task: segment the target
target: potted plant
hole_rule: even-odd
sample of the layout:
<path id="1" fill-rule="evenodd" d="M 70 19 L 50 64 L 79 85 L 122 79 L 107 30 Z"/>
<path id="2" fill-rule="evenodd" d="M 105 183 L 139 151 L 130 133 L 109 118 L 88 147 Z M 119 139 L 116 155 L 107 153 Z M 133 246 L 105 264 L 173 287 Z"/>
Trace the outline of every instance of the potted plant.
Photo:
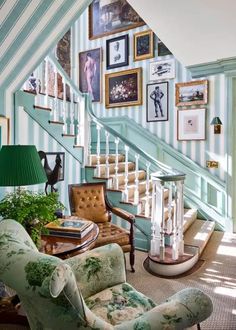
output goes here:
<path id="1" fill-rule="evenodd" d="M 38 193 L 26 190 L 19 190 L 19 189 L 14 192 L 8 193 L 0 202 L 0 215 L 4 219 L 13 219 L 17 221 L 23 225 L 30 235 L 35 244 L 39 246 L 40 242 L 40 238 L 41 234 L 46 232 L 45 224 L 46 224 L 56 219 L 55 212 L 59 210 L 63 210 L 64 208 L 63 204 L 58 201 L 58 193 L 51 193 L 47 195 L 44 193 Z"/>

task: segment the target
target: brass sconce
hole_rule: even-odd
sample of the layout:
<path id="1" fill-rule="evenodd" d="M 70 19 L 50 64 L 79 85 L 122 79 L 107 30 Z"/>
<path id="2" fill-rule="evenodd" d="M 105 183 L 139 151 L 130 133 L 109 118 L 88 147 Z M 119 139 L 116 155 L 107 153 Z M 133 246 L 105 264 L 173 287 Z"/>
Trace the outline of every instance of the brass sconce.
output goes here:
<path id="1" fill-rule="evenodd" d="M 211 120 L 211 125 L 214 125 L 214 134 L 221 134 L 221 129 L 222 123 L 219 117 L 214 117 L 212 121 Z"/>

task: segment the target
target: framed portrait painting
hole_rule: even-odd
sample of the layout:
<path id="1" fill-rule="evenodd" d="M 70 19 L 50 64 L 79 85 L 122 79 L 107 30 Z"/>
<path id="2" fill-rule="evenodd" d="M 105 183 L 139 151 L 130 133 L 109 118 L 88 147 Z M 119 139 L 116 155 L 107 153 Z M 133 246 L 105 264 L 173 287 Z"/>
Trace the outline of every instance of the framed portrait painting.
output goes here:
<path id="1" fill-rule="evenodd" d="M 4 145 L 8 145 L 10 142 L 10 122 L 9 118 L 8 118 L 1 116 L 0 117 L 0 148 Z"/>
<path id="2" fill-rule="evenodd" d="M 168 82 L 159 82 L 161 83 L 157 83 L 147 84 L 146 91 L 146 104 L 147 118 L 147 122 L 167 121 L 168 119 Z"/>
<path id="3" fill-rule="evenodd" d="M 126 0 L 94 0 L 89 7 L 89 39 L 94 39 L 102 37 L 108 35 L 116 33 L 137 27 L 146 24 L 139 16 L 136 12 L 129 4 Z"/>
<path id="4" fill-rule="evenodd" d="M 153 39 L 154 41 L 154 35 L 152 31 L 150 30 L 146 31 L 139 32 L 134 34 L 134 61 L 142 60 L 152 58 L 154 57 L 154 44 Z"/>
<path id="5" fill-rule="evenodd" d="M 177 83 L 176 86 L 176 106 L 197 105 L 207 104 L 208 100 L 208 80 L 197 80 L 199 81 L 194 81 L 182 83 Z"/>
<path id="6" fill-rule="evenodd" d="M 150 81 L 154 81 L 164 79 L 171 79 L 175 78 L 175 63 L 174 59 L 170 59 L 170 60 L 157 61 L 149 63 L 149 79 Z"/>
<path id="7" fill-rule="evenodd" d="M 124 66 L 127 66 L 129 63 L 129 40 L 128 35 L 122 35 L 124 36 L 117 37 L 112 39 L 106 40 L 106 63 L 107 69 L 112 69 Z"/>
<path id="8" fill-rule="evenodd" d="M 64 177 L 65 163 L 65 153 L 63 152 L 46 152 L 46 155 L 49 167 L 53 170 L 55 166 L 59 161 L 60 165 L 60 168 L 58 181 L 64 181 Z"/>
<path id="9" fill-rule="evenodd" d="M 206 112 L 205 109 L 192 109 L 190 110 L 178 110 L 177 116 L 177 139 L 180 140 L 205 140 L 205 116 Z"/>
<path id="10" fill-rule="evenodd" d="M 137 69 L 132 69 L 113 73 L 105 75 L 105 104 L 106 108 L 120 107 L 142 105 L 142 72 L 141 68 L 135 68 Z"/>
<path id="11" fill-rule="evenodd" d="M 101 56 L 102 58 L 101 52 L 101 48 L 85 51 L 79 53 L 79 88 L 82 93 L 89 93 L 91 96 L 93 102 L 101 102 Z"/>

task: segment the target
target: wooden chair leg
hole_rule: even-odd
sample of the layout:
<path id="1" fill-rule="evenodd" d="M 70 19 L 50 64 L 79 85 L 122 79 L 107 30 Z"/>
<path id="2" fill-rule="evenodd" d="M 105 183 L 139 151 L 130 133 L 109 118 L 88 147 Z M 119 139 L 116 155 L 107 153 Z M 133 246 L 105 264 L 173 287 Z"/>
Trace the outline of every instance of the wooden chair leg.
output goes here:
<path id="1" fill-rule="evenodd" d="M 135 260 L 134 248 L 132 245 L 130 253 L 130 260 L 131 272 L 135 272 L 134 266 Z"/>
<path id="2" fill-rule="evenodd" d="M 200 324 L 197 324 L 197 330 L 201 330 Z"/>

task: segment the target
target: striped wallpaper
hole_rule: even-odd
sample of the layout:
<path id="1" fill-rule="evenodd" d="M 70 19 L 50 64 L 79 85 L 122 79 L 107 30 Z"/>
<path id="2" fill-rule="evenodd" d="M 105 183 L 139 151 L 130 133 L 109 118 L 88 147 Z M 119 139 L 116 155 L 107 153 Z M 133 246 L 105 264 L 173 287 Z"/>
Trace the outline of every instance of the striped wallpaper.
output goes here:
<path id="1" fill-rule="evenodd" d="M 133 62 L 133 33 L 141 31 L 148 30 L 147 26 L 140 27 L 135 29 L 93 40 L 88 40 L 88 12 L 86 10 L 75 23 L 73 29 L 74 42 L 72 56 L 72 62 L 74 63 L 73 74 L 73 78 L 77 83 L 78 77 L 78 52 L 101 47 L 103 50 L 103 60 L 102 64 L 103 78 L 103 86 L 104 88 L 104 74 L 131 68 L 142 67 L 143 73 L 143 105 L 141 106 L 105 109 L 104 102 L 105 95 L 103 87 L 103 103 L 93 103 L 96 116 L 103 117 L 128 116 L 170 145 L 190 158 L 204 168 L 206 167 L 206 160 L 212 160 L 219 161 L 219 169 L 210 169 L 210 171 L 224 181 L 226 179 L 227 125 L 227 113 L 225 101 L 226 99 L 226 78 L 223 74 L 207 77 L 209 81 L 209 102 L 205 107 L 201 105 L 201 108 L 206 108 L 206 141 L 177 141 L 177 109 L 175 106 L 175 83 L 180 82 L 185 82 L 191 80 L 190 72 L 176 60 L 176 79 L 169 79 L 169 120 L 166 122 L 158 122 L 146 123 L 146 85 L 149 81 L 149 63 L 157 58 L 157 47 L 155 47 L 155 59 Z M 106 39 L 129 33 L 130 49 L 129 66 L 123 67 L 118 69 L 106 71 L 105 55 L 106 47 Z M 210 123 L 214 116 L 219 116 L 223 124 L 223 131 L 221 135 L 214 135 L 213 128 Z M 172 58 L 172 55 L 169 55 L 158 59 L 166 59 Z M 155 38 L 155 46 L 157 43 L 157 38 Z"/>

